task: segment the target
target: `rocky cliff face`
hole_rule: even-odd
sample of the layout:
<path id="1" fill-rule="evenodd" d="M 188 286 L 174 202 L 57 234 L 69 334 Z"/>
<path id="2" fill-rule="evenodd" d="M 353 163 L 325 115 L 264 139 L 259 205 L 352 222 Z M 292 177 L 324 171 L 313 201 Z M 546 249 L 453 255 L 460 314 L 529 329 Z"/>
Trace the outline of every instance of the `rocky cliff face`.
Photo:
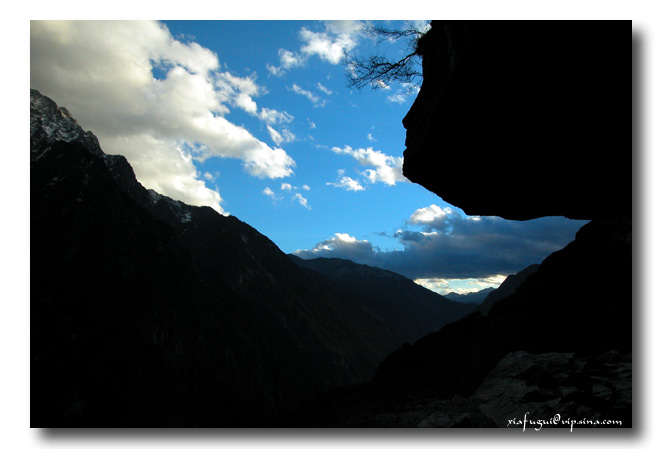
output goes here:
<path id="1" fill-rule="evenodd" d="M 631 215 L 631 29 L 630 22 L 477 21 L 473 22 L 433 21 L 431 30 L 418 42 L 423 61 L 423 84 L 418 97 L 403 122 L 407 132 L 404 171 L 405 176 L 439 195 L 444 200 L 463 209 L 467 214 L 499 216 L 510 219 L 529 219 L 543 216 L 562 215 L 570 218 L 589 219 Z"/>

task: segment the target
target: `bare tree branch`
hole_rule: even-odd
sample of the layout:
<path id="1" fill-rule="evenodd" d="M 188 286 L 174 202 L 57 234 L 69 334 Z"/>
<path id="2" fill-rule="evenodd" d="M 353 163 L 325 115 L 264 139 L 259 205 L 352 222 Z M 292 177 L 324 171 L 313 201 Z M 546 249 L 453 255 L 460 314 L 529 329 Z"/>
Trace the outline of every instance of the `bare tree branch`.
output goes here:
<path id="1" fill-rule="evenodd" d="M 414 84 L 420 84 L 422 78 L 416 45 L 419 38 L 425 33 L 409 21 L 407 27 L 400 29 L 390 29 L 381 24 L 369 24 L 363 27 L 364 33 L 377 39 L 378 43 L 402 39 L 406 42 L 408 53 L 400 59 L 391 59 L 382 54 L 362 58 L 351 56 L 346 54 L 344 60 L 347 70 L 347 87 L 360 89 L 370 85 L 373 89 L 384 88 L 395 82 Z"/>

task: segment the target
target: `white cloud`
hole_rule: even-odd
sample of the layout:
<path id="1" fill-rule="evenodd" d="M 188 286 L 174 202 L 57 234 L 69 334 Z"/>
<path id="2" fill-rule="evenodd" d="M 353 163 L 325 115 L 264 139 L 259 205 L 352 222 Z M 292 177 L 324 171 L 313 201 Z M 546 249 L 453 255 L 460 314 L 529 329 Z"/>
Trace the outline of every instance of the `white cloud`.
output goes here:
<path id="1" fill-rule="evenodd" d="M 257 116 L 266 123 L 270 125 L 286 123 L 291 123 L 294 119 L 294 117 L 284 111 L 279 111 L 272 109 L 266 108 L 262 108 Z"/>
<path id="2" fill-rule="evenodd" d="M 495 275 L 482 278 L 452 279 L 434 278 L 414 279 L 417 284 L 443 295 L 453 292 L 460 294 L 474 293 L 489 288 L 498 288 L 507 277 L 503 275 Z"/>
<path id="3" fill-rule="evenodd" d="M 402 173 L 403 158 L 386 155 L 380 151 L 376 151 L 371 148 L 363 149 L 353 149 L 346 145 L 344 148 L 334 147 L 331 150 L 337 154 L 344 154 L 349 155 L 356 159 L 361 166 L 370 166 L 375 167 L 364 170 L 362 174 L 367 181 L 373 184 L 377 182 L 381 182 L 390 185 L 394 185 L 398 182 L 409 182 Z"/>
<path id="4" fill-rule="evenodd" d="M 373 134 L 369 133 L 368 133 L 367 137 L 369 141 L 374 142 L 377 140 L 371 135 Z"/>
<path id="5" fill-rule="evenodd" d="M 332 93 L 332 91 L 324 86 L 320 83 L 318 81 L 317 86 L 318 90 L 319 90 L 327 95 L 331 95 Z"/>
<path id="6" fill-rule="evenodd" d="M 275 203 L 283 199 L 279 196 L 273 192 L 273 190 L 268 187 L 264 187 L 266 188 L 261 192 L 268 197 Z"/>
<path id="7" fill-rule="evenodd" d="M 297 201 L 300 205 L 309 210 L 311 210 L 311 208 L 308 204 L 308 200 L 299 193 L 296 193 L 292 198 L 293 201 Z"/>
<path id="8" fill-rule="evenodd" d="M 304 184 L 302 187 L 302 189 L 306 191 L 310 191 L 310 187 L 309 186 Z"/>
<path id="9" fill-rule="evenodd" d="M 146 187 L 190 204 L 209 205 L 222 212 L 219 193 L 207 188 L 194 167 L 193 158 L 200 160 L 215 156 L 241 159 L 250 175 L 272 178 L 292 175 L 295 162 L 283 149 L 270 147 L 253 136 L 245 129 L 230 122 L 224 116 L 232 106 L 259 116 L 257 105 L 253 98 L 263 92 L 252 77 L 237 77 L 221 70 L 217 55 L 195 43 L 185 44 L 173 38 L 166 27 L 154 21 L 32 21 L 30 27 L 30 85 L 71 111 L 83 128 L 93 131 L 98 138 L 104 151 L 110 154 L 123 154 L 130 162 L 139 181 Z M 263 109 L 265 117 L 278 115 Z M 166 75 L 155 76 L 155 68 Z"/>
<path id="10" fill-rule="evenodd" d="M 312 121 L 309 118 L 308 120 L 310 129 L 314 129 L 316 128 L 316 124 Z"/>
<path id="11" fill-rule="evenodd" d="M 282 183 L 281 186 L 281 190 L 285 190 L 290 191 L 294 188 L 293 187 L 291 184 L 287 183 Z"/>
<path id="12" fill-rule="evenodd" d="M 539 263 L 551 253 L 560 249 L 571 241 L 577 231 L 585 222 L 558 217 L 547 217 L 523 222 L 506 220 L 496 217 L 483 217 L 479 220 L 464 216 L 456 210 L 433 205 L 416 210 L 412 215 L 405 228 L 397 231 L 391 237 L 402 245 L 402 250 L 383 251 L 366 241 L 358 241 L 344 235 L 322 241 L 309 250 L 299 250 L 296 254 L 304 258 L 323 257 L 337 257 L 394 271 L 412 279 L 424 280 L 430 285 L 437 281 L 439 289 L 449 282 L 453 291 L 475 291 L 500 282 L 506 275 L 515 273 L 534 263 Z M 423 230 L 412 230 L 409 226 L 423 226 Z"/>
<path id="13" fill-rule="evenodd" d="M 285 143 L 289 143 L 295 140 L 296 136 L 289 130 L 285 128 L 281 130 L 281 135 L 284 140 Z"/>
<path id="14" fill-rule="evenodd" d="M 293 67 L 301 66 L 305 61 L 305 57 L 298 55 L 293 52 L 281 48 L 278 53 L 280 61 L 280 66 L 274 66 L 268 63 L 266 66 L 270 73 L 275 76 L 281 76 L 284 74 L 285 70 L 289 70 Z"/>
<path id="15" fill-rule="evenodd" d="M 291 90 L 295 93 L 303 96 L 307 98 L 312 103 L 314 107 L 322 107 L 326 105 L 326 101 L 322 99 L 316 95 L 312 92 L 304 89 L 299 86 L 296 83 L 291 86 Z"/>
<path id="16" fill-rule="evenodd" d="M 342 188 L 349 191 L 361 191 L 365 189 L 358 181 L 351 178 L 347 176 L 343 176 L 335 183 L 327 182 L 326 185 L 334 186 L 335 187 Z"/>
<path id="17" fill-rule="evenodd" d="M 281 65 L 284 69 L 289 69 L 300 65 L 304 62 L 301 57 L 290 51 L 283 49 L 279 49 L 279 53 Z"/>
<path id="18" fill-rule="evenodd" d="M 308 259 L 322 257 L 334 257 L 343 258 L 356 261 L 363 261 L 372 259 L 374 251 L 372 244 L 366 240 L 359 240 L 352 236 L 346 233 L 336 233 L 332 238 L 322 241 L 310 250 L 298 250 L 293 253 L 301 258 Z"/>
<path id="19" fill-rule="evenodd" d="M 458 213 L 453 211 L 450 207 L 442 208 L 435 204 L 430 205 L 430 206 L 418 209 L 410 216 L 409 223 L 416 224 L 432 225 L 436 223 L 438 228 L 440 222 L 444 221 L 447 217 Z"/>
<path id="20" fill-rule="evenodd" d="M 280 65 L 276 66 L 269 64 L 265 65 L 273 76 L 282 76 L 288 69 L 304 65 L 308 58 L 315 55 L 325 61 L 335 65 L 340 63 L 346 52 L 350 51 L 358 45 L 358 40 L 361 35 L 362 23 L 358 21 L 327 21 L 325 25 L 325 32 L 312 31 L 306 28 L 302 28 L 299 33 L 302 44 L 299 49 L 299 54 L 282 48 L 278 52 Z"/>
<path id="21" fill-rule="evenodd" d="M 226 72 L 222 72 L 217 75 L 216 82 L 216 86 L 222 99 L 231 101 L 236 106 L 250 114 L 256 115 L 258 108 L 252 97 L 258 96 L 265 90 L 255 83 L 255 75 L 248 77 L 238 77 Z"/>
<path id="22" fill-rule="evenodd" d="M 283 137 L 274 129 L 270 126 L 267 126 L 268 131 L 272 140 L 276 145 L 280 145 L 283 141 Z"/>
<path id="23" fill-rule="evenodd" d="M 300 50 L 304 55 L 317 55 L 322 59 L 334 65 L 340 63 L 345 53 L 356 47 L 357 43 L 353 36 L 354 33 L 348 33 L 333 25 L 327 25 L 327 32 L 316 32 L 303 28 L 300 32 L 300 36 L 304 43 Z"/>
<path id="24" fill-rule="evenodd" d="M 415 95 L 420 91 L 420 87 L 418 85 L 411 83 L 402 83 L 396 93 L 393 94 L 387 97 L 389 101 L 394 103 L 403 104 L 410 96 Z"/>
<path id="25" fill-rule="evenodd" d="M 267 126 L 268 131 L 272 140 L 273 140 L 276 145 L 279 145 L 284 142 L 287 143 L 291 142 L 295 140 L 295 136 L 292 132 L 287 129 L 282 129 L 280 133 L 274 129 L 270 126 Z"/>
<path id="26" fill-rule="evenodd" d="M 352 36 L 356 36 L 363 29 L 364 25 L 361 21 L 351 20 L 330 20 L 325 23 L 325 26 L 328 31 L 334 34 L 347 35 Z"/>
<path id="27" fill-rule="evenodd" d="M 407 97 L 402 93 L 397 93 L 387 97 L 389 101 L 395 103 L 402 104 L 406 101 Z"/>

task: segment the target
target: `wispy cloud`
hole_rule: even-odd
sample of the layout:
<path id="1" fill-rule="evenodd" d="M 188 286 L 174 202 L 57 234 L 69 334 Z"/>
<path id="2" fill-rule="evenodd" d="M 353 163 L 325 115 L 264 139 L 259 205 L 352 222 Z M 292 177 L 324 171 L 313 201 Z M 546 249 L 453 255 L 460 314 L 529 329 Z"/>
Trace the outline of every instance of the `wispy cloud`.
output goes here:
<path id="1" fill-rule="evenodd" d="M 270 125 L 280 124 L 287 123 L 291 123 L 294 119 L 294 117 L 285 111 L 278 111 L 273 109 L 267 108 L 262 108 L 257 116 L 266 123 Z"/>
<path id="2" fill-rule="evenodd" d="M 305 97 L 312 103 L 314 107 L 323 107 L 326 105 L 326 101 L 313 93 L 313 92 L 304 89 L 299 86 L 295 83 L 296 84 L 292 84 L 291 89 L 295 94 L 301 95 Z"/>
<path id="3" fill-rule="evenodd" d="M 308 201 L 301 193 L 297 193 L 293 196 L 292 200 L 297 202 L 302 206 L 307 209 L 309 210 L 313 209 L 308 205 Z"/>
<path id="4" fill-rule="evenodd" d="M 282 129 L 280 133 L 270 126 L 267 126 L 267 129 L 273 142 L 277 145 L 281 145 L 283 143 L 289 143 L 295 140 L 295 136 L 292 132 L 287 129 Z"/>
<path id="5" fill-rule="evenodd" d="M 410 83 L 402 83 L 396 92 L 388 96 L 387 99 L 391 102 L 401 104 L 405 103 L 412 95 L 417 95 L 421 88 L 418 85 Z"/>
<path id="6" fill-rule="evenodd" d="M 266 188 L 261 192 L 268 197 L 275 203 L 283 199 L 279 196 L 268 187 L 264 187 Z"/>
<path id="7" fill-rule="evenodd" d="M 324 86 L 320 83 L 318 81 L 317 86 L 318 90 L 319 90 L 327 95 L 331 95 L 333 92 L 329 89 Z"/>

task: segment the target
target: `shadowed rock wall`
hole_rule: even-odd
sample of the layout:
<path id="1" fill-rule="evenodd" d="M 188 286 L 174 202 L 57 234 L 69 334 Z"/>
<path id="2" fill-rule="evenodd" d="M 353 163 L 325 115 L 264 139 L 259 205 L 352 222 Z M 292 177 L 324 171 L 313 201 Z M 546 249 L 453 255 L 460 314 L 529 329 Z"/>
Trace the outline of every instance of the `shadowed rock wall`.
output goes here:
<path id="1" fill-rule="evenodd" d="M 627 33 L 631 33 L 631 22 L 480 21 L 476 22 L 433 21 L 431 30 L 419 41 L 419 52 L 422 56 L 424 81 L 418 97 L 403 122 L 407 132 L 404 171 L 405 176 L 439 195 L 444 200 L 473 215 L 496 215 L 510 219 L 525 219 L 555 215 L 578 219 L 592 219 L 631 215 L 632 156 L 631 111 L 631 45 Z"/>

